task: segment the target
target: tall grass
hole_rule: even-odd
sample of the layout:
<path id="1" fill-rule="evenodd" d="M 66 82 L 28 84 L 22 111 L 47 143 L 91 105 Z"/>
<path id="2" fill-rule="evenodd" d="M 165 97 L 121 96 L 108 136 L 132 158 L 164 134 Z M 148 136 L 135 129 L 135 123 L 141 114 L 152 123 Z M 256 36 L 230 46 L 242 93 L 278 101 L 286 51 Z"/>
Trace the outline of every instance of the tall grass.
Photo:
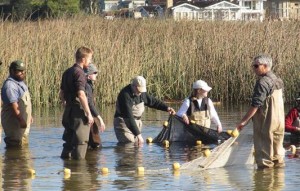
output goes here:
<path id="1" fill-rule="evenodd" d="M 61 76 L 64 70 L 71 66 L 74 62 L 74 54 L 77 48 L 84 45 L 90 47 L 94 50 L 94 62 L 100 70 L 96 84 L 95 92 L 97 96 L 97 101 L 103 104 L 114 103 L 121 88 L 129 83 L 131 78 L 136 75 L 143 75 L 147 78 L 149 92 L 160 98 L 181 100 L 190 94 L 192 82 L 199 79 L 207 81 L 213 88 L 209 95 L 214 99 L 229 102 L 241 102 L 247 100 L 251 95 L 256 78 L 251 68 L 252 58 L 260 53 L 267 53 L 273 57 L 275 73 L 282 78 L 285 83 L 285 91 L 286 101 L 293 100 L 300 88 L 300 22 L 202 22 L 190 21 L 176 22 L 172 20 L 104 20 L 98 17 L 78 17 L 74 18 L 33 22 L 26 21 L 14 23 L 6 21 L 0 21 L 0 59 L 5 63 L 1 67 L 0 76 L 1 82 L 8 76 L 8 65 L 12 60 L 21 59 L 28 65 L 27 76 L 27 83 L 33 98 L 34 106 L 54 106 L 59 104 L 58 94 Z"/>

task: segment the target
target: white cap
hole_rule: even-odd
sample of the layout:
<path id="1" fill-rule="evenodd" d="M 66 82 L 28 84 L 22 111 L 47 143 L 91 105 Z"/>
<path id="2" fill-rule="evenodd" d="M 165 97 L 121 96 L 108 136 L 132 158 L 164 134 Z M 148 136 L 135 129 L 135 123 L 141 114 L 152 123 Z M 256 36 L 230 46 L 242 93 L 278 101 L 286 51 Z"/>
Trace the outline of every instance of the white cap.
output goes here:
<path id="1" fill-rule="evenodd" d="M 138 90 L 138 91 L 142 92 L 146 92 L 147 91 L 146 88 L 146 81 L 144 77 L 142 76 L 136 76 L 136 77 L 132 79 L 131 85 L 136 86 Z"/>
<path id="2" fill-rule="evenodd" d="M 193 89 L 203 89 L 205 91 L 209 92 L 212 88 L 209 86 L 208 85 L 205 81 L 201 80 L 197 80 L 197 81 L 193 83 Z"/>

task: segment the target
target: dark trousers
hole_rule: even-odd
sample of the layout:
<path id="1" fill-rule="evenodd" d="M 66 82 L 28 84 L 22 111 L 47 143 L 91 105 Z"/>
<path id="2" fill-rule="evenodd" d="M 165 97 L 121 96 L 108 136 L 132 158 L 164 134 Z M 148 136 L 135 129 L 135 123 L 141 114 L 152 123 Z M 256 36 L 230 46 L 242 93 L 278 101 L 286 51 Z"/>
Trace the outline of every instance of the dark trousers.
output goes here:
<path id="1" fill-rule="evenodd" d="M 79 104 L 74 104 L 72 105 L 67 105 L 64 112 L 63 117 L 62 123 L 65 129 L 62 138 L 65 142 L 63 145 L 63 150 L 61 154 L 61 158 L 63 158 L 84 159 L 86 154 L 88 144 L 90 128 L 87 122 L 87 116 L 86 118 L 83 108 L 82 110 Z"/>

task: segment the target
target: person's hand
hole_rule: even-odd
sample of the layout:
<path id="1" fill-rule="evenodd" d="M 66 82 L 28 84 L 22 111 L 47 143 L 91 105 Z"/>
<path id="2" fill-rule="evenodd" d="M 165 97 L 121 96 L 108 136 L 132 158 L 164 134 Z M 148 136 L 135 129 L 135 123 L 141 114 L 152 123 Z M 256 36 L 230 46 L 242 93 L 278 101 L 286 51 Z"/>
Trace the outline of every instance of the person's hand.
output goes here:
<path id="1" fill-rule="evenodd" d="M 97 125 L 98 128 L 100 132 L 103 132 L 104 131 L 106 127 L 104 122 L 103 121 L 103 120 L 99 114 L 94 120 L 94 121 Z"/>
<path id="2" fill-rule="evenodd" d="M 91 114 L 90 112 L 87 116 L 88 121 L 88 125 L 91 126 L 93 125 L 94 121 L 94 119 L 92 115 Z"/>
<path id="3" fill-rule="evenodd" d="M 221 133 L 222 131 L 223 130 L 221 125 L 220 124 L 217 128 L 218 133 Z"/>
<path id="4" fill-rule="evenodd" d="M 168 111 L 170 115 L 175 115 L 176 113 L 174 109 L 170 107 L 168 107 L 167 110 Z"/>
<path id="5" fill-rule="evenodd" d="M 300 132 L 300 127 L 296 127 L 296 131 L 299 132 Z"/>
<path id="6" fill-rule="evenodd" d="M 66 101 L 64 99 L 62 102 L 61 100 L 61 104 L 64 108 L 66 105 Z"/>
<path id="7" fill-rule="evenodd" d="M 242 122 L 238 124 L 236 128 L 240 131 L 243 129 L 246 124 L 247 123 Z"/>
<path id="8" fill-rule="evenodd" d="M 138 141 L 137 139 L 139 145 L 143 145 L 144 141 L 144 140 L 141 134 L 140 133 L 137 137 Z"/>
<path id="9" fill-rule="evenodd" d="M 182 117 L 182 118 L 184 122 L 184 123 L 188 125 L 189 123 L 189 119 L 185 113 Z"/>

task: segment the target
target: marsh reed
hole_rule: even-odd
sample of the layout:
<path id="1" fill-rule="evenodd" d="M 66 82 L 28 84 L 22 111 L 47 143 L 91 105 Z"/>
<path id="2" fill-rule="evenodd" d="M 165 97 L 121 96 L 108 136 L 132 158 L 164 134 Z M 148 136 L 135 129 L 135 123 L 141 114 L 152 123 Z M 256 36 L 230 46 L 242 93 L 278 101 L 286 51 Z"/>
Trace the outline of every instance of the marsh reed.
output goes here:
<path id="1" fill-rule="evenodd" d="M 285 83 L 285 93 L 286 101 L 293 100 L 300 89 L 300 22 L 202 22 L 188 21 L 176 22 L 172 20 L 128 20 L 124 19 L 110 20 L 104 20 L 98 17 L 78 17 L 66 19 L 50 20 L 32 22 L 26 21 L 13 23 L 6 21 L 0 21 L 0 59 L 5 63 L 1 66 L 0 77 L 2 82 L 8 75 L 8 65 L 12 60 L 21 59 L 28 64 L 27 77 L 27 83 L 31 92 L 35 106 L 55 106 L 59 104 L 58 94 L 62 72 L 74 63 L 74 53 L 77 48 L 84 45 L 90 47 L 94 50 L 94 62 L 100 70 L 95 90 L 97 100 L 101 105 L 114 103 L 118 93 L 122 87 L 129 83 L 131 78 L 136 75 L 143 75 L 147 78 L 149 92 L 162 99 L 182 100 L 190 94 L 192 82 L 198 79 L 202 79 L 208 82 L 213 88 L 209 95 L 214 99 L 229 103 L 246 101 L 251 95 L 255 80 L 255 76 L 251 68 L 252 58 L 260 53 L 267 53 L 273 57 L 275 73 L 279 75 Z"/>

